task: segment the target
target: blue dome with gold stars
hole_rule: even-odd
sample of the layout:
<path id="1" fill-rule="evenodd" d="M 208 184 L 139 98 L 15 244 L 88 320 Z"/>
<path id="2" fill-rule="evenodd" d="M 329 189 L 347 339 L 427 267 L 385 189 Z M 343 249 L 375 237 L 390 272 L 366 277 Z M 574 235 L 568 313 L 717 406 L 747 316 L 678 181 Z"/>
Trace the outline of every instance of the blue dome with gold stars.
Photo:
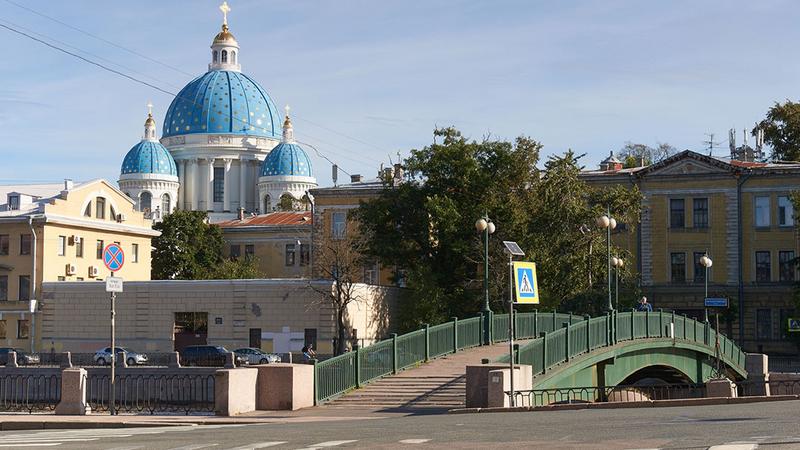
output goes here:
<path id="1" fill-rule="evenodd" d="M 260 174 L 261 177 L 270 176 L 298 176 L 313 177 L 311 163 L 309 158 L 305 151 L 298 145 L 294 143 L 284 142 L 272 149 L 262 164 Z"/>
<path id="2" fill-rule="evenodd" d="M 175 161 L 170 153 L 163 145 L 156 141 L 143 140 L 131 148 L 124 159 L 121 170 L 121 175 L 130 174 L 156 174 L 173 176 L 177 177 L 177 170 Z"/>
<path id="3" fill-rule="evenodd" d="M 212 70 L 192 81 L 183 88 L 172 102 L 165 117 L 163 129 L 163 137 L 199 133 L 210 133 L 248 135 L 272 138 L 279 138 L 281 134 L 281 118 L 271 98 L 258 83 L 240 72 L 223 70 Z"/>

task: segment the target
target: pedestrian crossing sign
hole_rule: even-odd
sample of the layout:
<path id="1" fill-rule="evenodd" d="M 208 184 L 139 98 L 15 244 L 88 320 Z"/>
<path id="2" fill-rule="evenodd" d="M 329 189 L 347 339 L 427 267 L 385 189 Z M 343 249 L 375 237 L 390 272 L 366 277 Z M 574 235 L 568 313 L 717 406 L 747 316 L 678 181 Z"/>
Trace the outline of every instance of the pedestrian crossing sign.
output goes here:
<path id="1" fill-rule="evenodd" d="M 529 262 L 513 262 L 513 271 L 515 280 L 515 303 L 522 304 L 539 304 L 538 285 L 536 274 L 536 267 L 535 263 Z"/>

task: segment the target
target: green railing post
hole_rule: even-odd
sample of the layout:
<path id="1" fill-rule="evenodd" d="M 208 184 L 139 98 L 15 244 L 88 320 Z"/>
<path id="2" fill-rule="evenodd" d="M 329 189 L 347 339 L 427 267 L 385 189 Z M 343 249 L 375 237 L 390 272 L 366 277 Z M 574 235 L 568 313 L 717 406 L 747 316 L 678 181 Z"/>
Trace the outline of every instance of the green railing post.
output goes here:
<path id="1" fill-rule="evenodd" d="M 430 326 L 429 324 L 425 324 L 425 362 L 428 362 L 430 359 Z"/>
<path id="2" fill-rule="evenodd" d="M 397 347 L 397 333 L 391 333 L 392 345 L 392 373 L 397 375 L 398 371 L 398 367 L 397 354 L 398 356 Z"/>
<path id="3" fill-rule="evenodd" d="M 636 336 L 635 335 L 635 309 L 631 308 L 631 340 L 635 340 Z"/>
<path id="4" fill-rule="evenodd" d="M 584 318 L 586 330 L 586 353 L 589 353 L 591 350 L 591 342 L 590 321 L 591 317 L 587 314 L 588 315 L 584 315 Z"/>
<path id="5" fill-rule="evenodd" d="M 554 332 L 557 328 L 557 318 L 556 316 L 557 314 L 555 310 L 553 310 L 552 313 L 552 329 Z"/>
<path id="6" fill-rule="evenodd" d="M 359 388 L 361 387 L 361 356 L 360 354 L 361 350 L 359 345 L 355 345 L 355 375 L 354 373 L 356 387 Z"/>
<path id="7" fill-rule="evenodd" d="M 534 338 L 539 335 L 538 334 L 538 309 L 535 309 L 533 315 L 533 333 L 532 337 Z"/>
<path id="8" fill-rule="evenodd" d="M 673 310 L 671 314 L 671 320 L 672 326 L 671 328 L 672 336 L 669 336 L 673 339 L 676 339 L 675 332 L 674 333 L 675 327 L 675 311 Z"/>
<path id="9" fill-rule="evenodd" d="M 687 332 L 686 319 L 686 315 L 684 314 L 682 315 L 683 327 L 683 339 L 686 340 L 687 340 Z"/>
<path id="10" fill-rule="evenodd" d="M 708 346 L 710 341 L 710 324 L 709 322 L 705 322 L 704 340 L 704 344 Z"/>
<path id="11" fill-rule="evenodd" d="M 544 332 L 540 332 L 539 336 L 542 340 L 542 374 L 546 374 L 545 373 L 547 369 L 547 334 Z"/>
<path id="12" fill-rule="evenodd" d="M 646 333 L 645 337 L 648 338 L 650 338 L 649 322 L 649 310 L 645 310 L 645 323 Z"/>
<path id="13" fill-rule="evenodd" d="M 317 372 L 318 370 L 317 365 L 318 361 L 315 357 L 312 361 L 313 368 L 314 392 L 314 406 L 318 405 L 319 399 L 319 377 Z"/>
<path id="14" fill-rule="evenodd" d="M 606 311 L 606 346 L 611 346 L 611 331 L 612 333 L 611 326 L 611 314 L 609 310 L 607 313 Z"/>
<path id="15" fill-rule="evenodd" d="M 613 342 L 615 346 L 618 342 L 618 315 L 617 310 L 613 310 L 612 313 L 613 335 Z"/>
<path id="16" fill-rule="evenodd" d="M 564 354 L 565 356 L 565 360 L 567 363 L 570 359 L 570 322 L 565 322 L 561 324 L 563 325 L 562 326 L 565 330 L 565 350 Z"/>
<path id="17" fill-rule="evenodd" d="M 493 341 L 493 311 L 485 311 L 480 313 L 481 321 L 482 345 L 491 345 Z"/>
<path id="18" fill-rule="evenodd" d="M 661 308 L 659 308 L 659 319 L 660 333 L 660 337 L 664 338 L 664 333 L 663 314 L 663 309 Z"/>
<path id="19" fill-rule="evenodd" d="M 453 353 L 456 353 L 458 350 L 458 320 L 457 316 L 452 318 L 453 328 Z"/>

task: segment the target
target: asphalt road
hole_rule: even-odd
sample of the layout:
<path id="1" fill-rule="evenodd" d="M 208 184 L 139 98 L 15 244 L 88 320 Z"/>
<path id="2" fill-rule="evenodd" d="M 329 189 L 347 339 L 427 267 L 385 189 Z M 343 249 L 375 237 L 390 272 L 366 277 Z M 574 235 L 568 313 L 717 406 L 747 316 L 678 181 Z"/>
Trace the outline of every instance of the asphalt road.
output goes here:
<path id="1" fill-rule="evenodd" d="M 421 415 L 348 421 L 275 424 L 56 431 L 0 432 L 0 448 L 115 449 L 181 449 L 185 450 L 266 448 L 285 449 L 316 448 L 525 448 L 704 449 L 717 445 L 722 449 L 800 449 L 800 400 L 749 404 L 669 408 L 654 408 L 544 412 Z"/>

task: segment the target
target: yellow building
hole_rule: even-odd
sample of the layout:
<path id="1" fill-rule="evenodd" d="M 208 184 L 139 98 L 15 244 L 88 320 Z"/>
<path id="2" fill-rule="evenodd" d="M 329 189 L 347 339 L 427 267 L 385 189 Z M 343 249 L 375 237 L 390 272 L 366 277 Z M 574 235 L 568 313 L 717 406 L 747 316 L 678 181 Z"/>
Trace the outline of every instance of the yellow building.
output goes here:
<path id="1" fill-rule="evenodd" d="M 225 256 L 230 258 L 255 257 L 264 278 L 309 278 L 311 273 L 311 259 L 310 248 L 312 215 L 310 211 L 286 211 L 254 216 L 246 216 L 241 213 L 240 218 L 218 223 L 222 230 L 226 243 Z"/>
<path id="2" fill-rule="evenodd" d="M 687 150 L 650 166 L 625 169 L 611 159 L 605 161 L 599 170 L 583 172 L 582 179 L 595 186 L 614 185 L 638 186 L 643 195 L 642 213 L 639 224 L 628 224 L 614 233 L 614 243 L 632 252 L 642 291 L 655 308 L 671 309 L 703 320 L 706 271 L 700 260 L 705 254 L 714 262 L 708 270 L 708 296 L 730 299 L 732 320 L 723 324 L 723 331 L 735 338 L 747 351 L 778 353 L 796 352 L 796 345 L 788 340 L 787 323 L 789 317 L 796 317 L 792 298 L 797 276 L 794 258 L 800 255 L 790 194 L 800 189 L 800 163 L 772 164 L 715 158 Z"/>
<path id="3" fill-rule="evenodd" d="M 42 282 L 73 281 L 101 281 L 111 274 L 102 262 L 102 249 L 112 242 L 120 243 L 125 253 L 125 265 L 116 275 L 127 280 L 149 280 L 151 267 L 151 238 L 159 234 L 152 229 L 152 222 L 134 210 L 134 202 L 106 180 L 97 180 L 75 185 L 68 179 L 63 185 L 0 186 L 0 194 L 5 194 L 6 203 L 0 206 L 0 345 L 35 350 L 41 348 L 38 337 L 42 330 L 36 319 L 47 299 L 39 298 Z"/>

